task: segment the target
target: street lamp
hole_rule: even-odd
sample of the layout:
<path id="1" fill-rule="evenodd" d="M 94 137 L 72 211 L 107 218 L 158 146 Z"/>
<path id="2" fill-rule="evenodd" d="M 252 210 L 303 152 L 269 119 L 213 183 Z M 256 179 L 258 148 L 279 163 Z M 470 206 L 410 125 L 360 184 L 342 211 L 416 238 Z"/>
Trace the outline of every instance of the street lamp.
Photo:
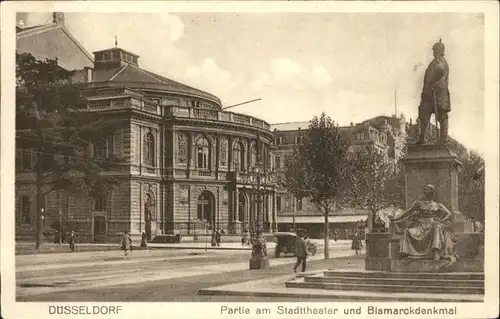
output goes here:
<path id="1" fill-rule="evenodd" d="M 254 166 L 249 167 L 249 172 L 248 174 L 250 183 L 256 194 L 257 208 L 257 218 L 256 225 L 254 224 L 254 236 L 251 241 L 252 243 L 252 256 L 250 260 L 250 269 L 261 269 L 269 267 L 269 262 L 267 258 L 266 242 L 263 236 L 263 211 L 262 206 L 263 200 L 261 192 L 261 188 L 262 184 L 267 185 L 272 182 L 272 177 L 274 172 L 264 169 L 263 163 L 258 159 Z"/>

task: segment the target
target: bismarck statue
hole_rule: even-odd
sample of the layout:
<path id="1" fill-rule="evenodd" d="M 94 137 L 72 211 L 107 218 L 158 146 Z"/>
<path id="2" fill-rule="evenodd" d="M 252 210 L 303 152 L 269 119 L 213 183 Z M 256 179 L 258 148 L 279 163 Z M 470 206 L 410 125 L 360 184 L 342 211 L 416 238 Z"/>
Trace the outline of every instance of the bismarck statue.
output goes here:
<path id="1" fill-rule="evenodd" d="M 451 110 L 450 95 L 448 88 L 449 67 L 447 62 L 444 57 L 445 47 L 441 40 L 432 47 L 434 58 L 425 71 L 423 87 L 421 98 L 421 102 L 419 106 L 418 115 L 420 126 L 420 135 L 417 144 L 426 144 L 426 135 L 430 121 L 431 114 L 435 114 L 437 121 L 439 121 L 439 131 L 438 142 L 445 143 L 448 136 L 448 114 Z"/>

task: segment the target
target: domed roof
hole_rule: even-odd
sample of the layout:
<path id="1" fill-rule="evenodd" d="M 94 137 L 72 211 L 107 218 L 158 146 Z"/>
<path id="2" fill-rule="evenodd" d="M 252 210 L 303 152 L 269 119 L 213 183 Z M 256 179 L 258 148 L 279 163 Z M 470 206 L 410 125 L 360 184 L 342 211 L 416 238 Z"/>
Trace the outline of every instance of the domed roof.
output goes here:
<path id="1" fill-rule="evenodd" d="M 103 51 L 93 52 L 98 54 L 104 52 L 109 52 L 120 51 L 134 56 L 135 61 L 125 61 L 121 58 L 105 61 L 96 60 L 92 82 L 95 83 L 104 82 L 108 85 L 114 83 L 128 86 L 129 87 L 143 90 L 162 91 L 166 92 L 193 96 L 209 100 L 221 107 L 221 102 L 219 98 L 212 94 L 189 86 L 165 77 L 143 69 L 138 66 L 137 61 L 138 56 L 132 54 L 119 48 L 114 48 Z"/>

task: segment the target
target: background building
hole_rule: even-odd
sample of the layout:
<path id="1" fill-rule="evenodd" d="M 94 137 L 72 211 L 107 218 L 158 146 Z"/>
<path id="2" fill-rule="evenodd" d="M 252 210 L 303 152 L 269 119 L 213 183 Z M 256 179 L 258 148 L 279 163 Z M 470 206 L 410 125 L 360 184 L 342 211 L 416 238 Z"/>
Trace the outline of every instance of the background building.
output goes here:
<path id="1" fill-rule="evenodd" d="M 404 116 L 394 117 L 381 116 L 372 118 L 355 125 L 340 127 L 341 132 L 348 134 L 351 139 L 351 149 L 366 147 L 372 147 L 386 156 L 387 160 L 396 164 L 403 154 L 406 137 L 406 126 Z M 285 189 L 279 188 L 276 195 L 279 229 L 283 231 L 287 231 L 292 228 L 299 228 L 308 230 L 308 236 L 323 237 L 324 217 L 306 198 L 296 198 Z M 292 155 L 294 145 L 300 143 L 303 138 L 303 132 L 309 128 L 309 122 L 293 122 L 273 124 L 274 140 L 275 151 L 273 152 L 276 169 L 283 179 L 286 157 Z M 331 213 L 329 217 L 330 235 L 336 233 L 338 238 L 350 238 L 355 228 L 363 228 L 368 215 L 367 211 L 348 208 L 343 208 Z"/>

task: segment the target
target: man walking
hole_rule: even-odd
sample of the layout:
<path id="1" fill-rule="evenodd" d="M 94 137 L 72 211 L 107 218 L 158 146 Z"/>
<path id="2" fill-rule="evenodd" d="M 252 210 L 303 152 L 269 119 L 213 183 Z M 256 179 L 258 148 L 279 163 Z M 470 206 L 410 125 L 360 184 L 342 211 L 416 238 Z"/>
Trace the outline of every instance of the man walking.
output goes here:
<path id="1" fill-rule="evenodd" d="M 76 236 L 74 231 L 72 231 L 69 238 L 69 244 L 71 252 L 74 252 L 76 239 Z"/>
<path id="2" fill-rule="evenodd" d="M 132 251 L 132 240 L 129 234 L 128 230 L 125 230 L 121 240 L 121 246 L 125 256 L 127 256 L 128 252 L 128 250 Z"/>
<path id="3" fill-rule="evenodd" d="M 302 272 L 305 272 L 307 263 L 308 252 L 307 245 L 304 239 L 298 235 L 297 236 L 295 250 L 295 255 L 297 259 L 297 261 L 294 267 L 294 272 L 297 272 L 297 269 L 300 264 L 302 264 Z"/>

